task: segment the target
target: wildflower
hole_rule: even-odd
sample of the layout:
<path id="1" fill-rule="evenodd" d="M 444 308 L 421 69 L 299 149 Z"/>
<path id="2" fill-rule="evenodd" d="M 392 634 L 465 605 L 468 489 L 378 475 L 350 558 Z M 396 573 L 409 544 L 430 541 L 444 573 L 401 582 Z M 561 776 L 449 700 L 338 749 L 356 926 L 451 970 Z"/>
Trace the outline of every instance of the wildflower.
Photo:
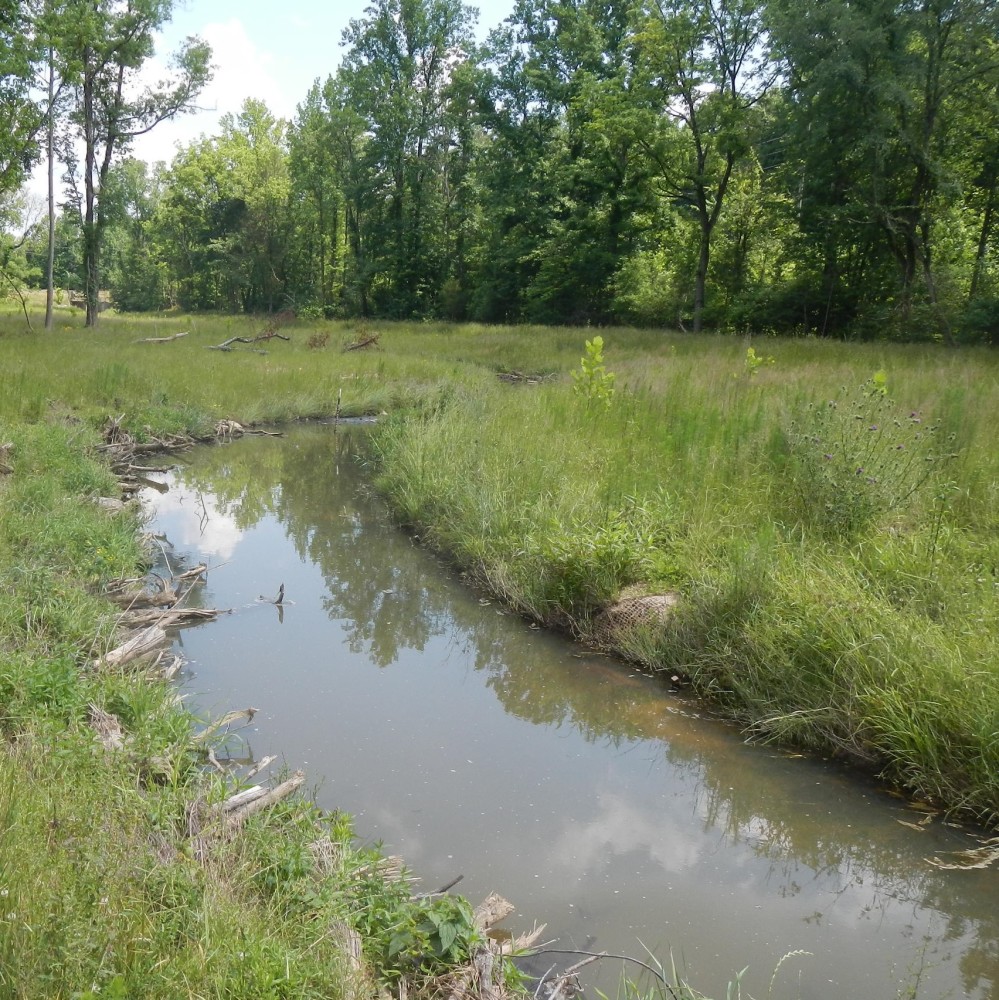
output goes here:
<path id="1" fill-rule="evenodd" d="M 869 427 L 870 432 L 871 431 L 876 431 L 878 430 L 878 426 L 879 425 L 875 424 Z"/>

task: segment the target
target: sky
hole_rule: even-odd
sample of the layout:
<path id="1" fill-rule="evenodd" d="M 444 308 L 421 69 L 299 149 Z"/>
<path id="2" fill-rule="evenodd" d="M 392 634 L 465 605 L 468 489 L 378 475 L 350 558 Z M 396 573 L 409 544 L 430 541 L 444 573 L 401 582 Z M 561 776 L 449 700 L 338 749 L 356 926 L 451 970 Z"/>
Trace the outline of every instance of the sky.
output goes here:
<path id="1" fill-rule="evenodd" d="M 131 154 L 147 161 L 171 160 L 179 144 L 187 144 L 202 135 L 214 135 L 220 116 L 228 112 L 237 112 L 247 97 L 262 99 L 276 116 L 290 118 L 317 78 L 323 81 L 336 70 L 344 52 L 340 39 L 350 20 L 362 18 L 370 0 L 285 0 L 281 4 L 259 0 L 178 0 L 171 22 L 157 40 L 155 62 L 148 67 L 151 79 L 162 79 L 170 56 L 188 35 L 198 35 L 212 46 L 215 77 L 198 100 L 204 110 L 164 123 L 136 142 Z M 478 26 L 480 40 L 510 14 L 514 0 L 480 0 Z"/>

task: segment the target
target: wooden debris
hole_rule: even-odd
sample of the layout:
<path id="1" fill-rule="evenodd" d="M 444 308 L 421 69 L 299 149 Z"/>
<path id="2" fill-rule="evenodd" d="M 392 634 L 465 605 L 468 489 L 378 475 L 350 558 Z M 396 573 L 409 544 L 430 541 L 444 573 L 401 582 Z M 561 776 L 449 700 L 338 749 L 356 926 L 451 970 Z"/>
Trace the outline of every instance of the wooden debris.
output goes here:
<path id="1" fill-rule="evenodd" d="M 267 768 L 273 761 L 277 759 L 276 755 L 265 755 L 264 757 L 250 768 L 246 775 L 247 779 L 254 777 L 259 773 Z"/>
<path id="2" fill-rule="evenodd" d="M 210 724 L 203 730 L 192 737 L 192 742 L 203 743 L 212 737 L 220 730 L 231 725 L 235 722 L 245 720 L 249 723 L 259 710 L 251 707 L 243 710 L 232 711 Z"/>
<path id="3" fill-rule="evenodd" d="M 215 437 L 224 440 L 230 440 L 234 438 L 242 436 L 244 432 L 244 427 L 235 420 L 227 419 L 222 419 L 215 425 Z"/>
<path id="4" fill-rule="evenodd" d="M 497 372 L 497 378 L 501 381 L 511 384 L 516 384 L 537 385 L 557 379 L 558 373 L 540 373 L 530 374 L 515 370 Z"/>
<path id="5" fill-rule="evenodd" d="M 14 448 L 13 442 L 6 442 L 0 445 L 0 474 L 5 475 L 13 473 L 13 467 L 10 463 L 11 458 Z"/>
<path id="6" fill-rule="evenodd" d="M 231 831 L 240 828 L 249 817 L 283 800 L 299 788 L 305 782 L 305 773 L 299 769 L 291 777 L 274 788 L 257 797 L 236 807 L 226 810 L 226 826 Z"/>
<path id="7" fill-rule="evenodd" d="M 353 973 L 359 974 L 363 971 L 362 956 L 362 941 L 360 935 L 343 921 L 337 921 L 332 924 L 330 928 L 331 935 L 336 942 L 347 961 L 348 966 Z"/>
<path id="8" fill-rule="evenodd" d="M 109 752 L 122 750 L 125 745 L 125 739 L 118 718 L 92 702 L 88 707 L 88 723 L 95 731 L 97 738 L 104 748 Z"/>
<path id="9" fill-rule="evenodd" d="M 475 909 L 473 919 L 476 927 L 485 931 L 499 923 L 513 912 L 515 908 L 510 902 L 493 892 L 488 895 Z"/>
<path id="10" fill-rule="evenodd" d="M 158 625 L 163 628 L 175 628 L 188 627 L 217 619 L 220 614 L 229 613 L 228 610 L 192 608 L 169 608 L 160 609 L 125 610 L 117 618 L 119 624 L 134 628 Z"/>
<path id="11" fill-rule="evenodd" d="M 372 346 L 377 346 L 380 338 L 380 334 L 376 333 L 357 341 L 347 345 L 343 349 L 344 353 L 356 350 L 360 350 Z"/>
<path id="12" fill-rule="evenodd" d="M 208 345 L 208 349 L 230 352 L 236 350 L 232 345 L 239 343 L 246 344 L 252 344 L 274 339 L 278 339 L 289 342 L 291 338 L 278 333 L 274 330 L 268 330 L 252 338 L 242 337 L 238 336 L 230 338 L 217 345 Z M 266 351 L 255 351 L 254 353 L 266 354 Z"/>
<path id="13" fill-rule="evenodd" d="M 166 632 L 159 625 L 153 625 L 131 636 L 120 646 L 112 650 L 92 662 L 92 668 L 99 670 L 122 667 L 155 651 L 166 643 L 168 639 Z"/>
<path id="14" fill-rule="evenodd" d="M 98 507 L 112 515 L 117 515 L 124 511 L 127 505 L 125 501 L 120 499 L 105 497 L 98 497 L 94 501 Z"/>
<path id="15" fill-rule="evenodd" d="M 589 955 L 550 980 L 542 984 L 544 989 L 539 988 L 539 994 L 549 1000 L 569 1000 L 582 995 L 582 990 L 577 973 L 586 966 L 605 956 L 601 955 Z"/>
<path id="16" fill-rule="evenodd" d="M 189 331 L 185 331 L 166 337 L 155 338 L 155 337 L 139 339 L 133 341 L 134 344 L 149 343 L 156 343 L 156 344 L 172 342 L 185 337 L 189 335 Z"/>

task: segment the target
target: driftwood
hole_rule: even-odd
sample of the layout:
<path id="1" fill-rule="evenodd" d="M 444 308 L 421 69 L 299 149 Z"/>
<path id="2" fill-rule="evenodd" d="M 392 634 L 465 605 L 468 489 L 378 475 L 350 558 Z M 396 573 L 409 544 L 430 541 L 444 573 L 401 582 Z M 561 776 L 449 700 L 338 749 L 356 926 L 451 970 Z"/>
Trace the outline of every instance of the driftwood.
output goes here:
<path id="1" fill-rule="evenodd" d="M 276 755 L 266 755 L 259 761 L 250 768 L 246 775 L 247 779 L 252 778 L 265 769 L 276 759 Z"/>
<path id="2" fill-rule="evenodd" d="M 159 625 L 153 625 L 131 636 L 120 646 L 110 651 L 92 662 L 92 667 L 97 670 L 112 669 L 126 665 L 155 651 L 166 643 L 168 638 L 166 633 Z"/>
<path id="3" fill-rule="evenodd" d="M 103 510 L 110 514 L 115 515 L 121 513 L 126 507 L 126 502 L 120 499 L 105 497 L 97 497 L 94 502 Z"/>
<path id="4" fill-rule="evenodd" d="M 299 769 L 291 777 L 274 788 L 229 808 L 223 802 L 222 813 L 225 817 L 225 825 L 228 830 L 233 831 L 242 826 L 249 817 L 274 805 L 286 798 L 300 787 L 305 782 L 305 773 Z"/>
<path id="5" fill-rule="evenodd" d="M 280 334 L 275 331 L 266 331 L 251 338 L 237 336 L 228 339 L 217 345 L 208 345 L 208 349 L 225 351 L 227 352 L 237 350 L 233 345 L 238 343 L 245 344 L 250 344 L 277 339 L 289 342 L 291 338 Z M 268 352 L 262 351 L 256 351 L 255 353 L 265 354 Z"/>
<path id="6" fill-rule="evenodd" d="M 168 337 L 150 338 L 137 339 L 133 341 L 134 344 L 151 343 L 157 343 L 155 344 L 172 342 L 182 338 L 188 336 L 189 331 L 181 332 Z"/>
<path id="7" fill-rule="evenodd" d="M 175 576 L 168 582 L 157 574 L 150 574 L 144 578 L 121 579 L 106 587 L 105 595 L 124 609 L 119 618 L 119 623 L 133 627 L 160 623 L 163 627 L 180 626 L 214 619 L 224 612 L 218 609 L 189 609 L 180 607 L 198 581 L 204 578 L 208 567 L 203 563 Z M 186 589 L 179 593 L 178 587 L 179 583 L 188 583 Z"/>
<path id="8" fill-rule="evenodd" d="M 222 613 L 229 613 L 216 609 L 185 609 L 168 608 L 156 610 L 158 609 L 125 610 L 117 618 L 119 624 L 132 628 L 158 625 L 163 628 L 177 628 L 195 625 L 214 620 Z"/>
<path id="9" fill-rule="evenodd" d="M 376 333 L 360 340 L 347 345 L 343 348 L 343 352 L 348 352 L 358 350 L 377 345 L 379 341 L 380 335 Z"/>

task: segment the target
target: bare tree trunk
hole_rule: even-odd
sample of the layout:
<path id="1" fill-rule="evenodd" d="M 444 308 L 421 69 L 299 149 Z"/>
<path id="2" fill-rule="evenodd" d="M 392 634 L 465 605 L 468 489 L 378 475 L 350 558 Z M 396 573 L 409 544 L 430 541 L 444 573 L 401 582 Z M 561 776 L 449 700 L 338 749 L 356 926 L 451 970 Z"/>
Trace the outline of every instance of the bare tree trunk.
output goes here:
<path id="1" fill-rule="evenodd" d="M 49 47 L 48 112 L 47 142 L 48 176 L 48 244 L 45 329 L 50 331 L 53 326 L 55 234 L 55 203 L 54 158 L 55 70 L 53 48 Z"/>
<path id="2" fill-rule="evenodd" d="M 703 315 L 705 300 L 705 292 L 710 250 L 710 228 L 701 228 L 698 262 L 695 279 L 693 319 L 693 331 L 696 335 L 702 331 Z"/>
<path id="3" fill-rule="evenodd" d="M 96 196 L 95 180 L 96 134 L 94 99 L 95 75 L 92 51 L 88 49 L 85 56 L 83 92 L 84 102 L 85 172 L 85 210 L 83 232 L 85 297 L 86 301 L 86 327 L 96 327 L 99 315 L 99 264 L 98 259 L 99 241 L 95 208 Z"/>

